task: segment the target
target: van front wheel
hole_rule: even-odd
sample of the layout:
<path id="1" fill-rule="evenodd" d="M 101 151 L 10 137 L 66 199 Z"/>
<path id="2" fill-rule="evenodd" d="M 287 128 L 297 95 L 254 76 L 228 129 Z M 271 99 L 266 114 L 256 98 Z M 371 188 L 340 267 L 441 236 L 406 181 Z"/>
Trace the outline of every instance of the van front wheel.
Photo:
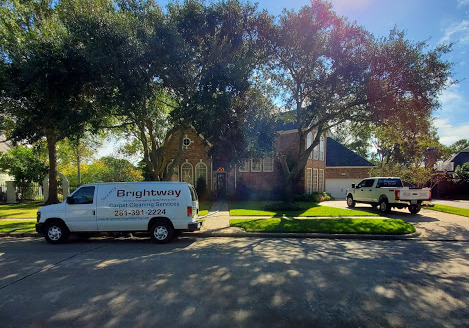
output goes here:
<path id="1" fill-rule="evenodd" d="M 155 224 L 154 224 L 150 230 L 151 234 L 151 237 L 154 242 L 162 244 L 170 242 L 173 236 L 174 232 L 174 230 L 170 223 L 164 222 L 159 222 Z"/>
<path id="2" fill-rule="evenodd" d="M 67 240 L 69 233 L 69 232 L 66 226 L 62 222 L 58 221 L 53 221 L 51 222 L 47 222 L 45 226 L 45 232 L 44 236 L 47 242 L 51 244 L 57 244 L 62 243 Z"/>

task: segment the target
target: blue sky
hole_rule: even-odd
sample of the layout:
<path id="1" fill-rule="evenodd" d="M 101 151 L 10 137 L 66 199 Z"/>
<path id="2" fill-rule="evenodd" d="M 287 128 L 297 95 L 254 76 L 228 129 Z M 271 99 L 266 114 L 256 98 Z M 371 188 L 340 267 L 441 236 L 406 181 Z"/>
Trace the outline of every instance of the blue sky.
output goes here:
<path id="1" fill-rule="evenodd" d="M 444 58 L 453 63 L 453 80 L 459 80 L 458 84 L 451 86 L 443 92 L 440 98 L 442 108 L 435 111 L 434 116 L 435 124 L 442 143 L 448 145 L 460 139 L 469 138 L 469 0 L 333 0 L 329 0 L 338 14 L 358 23 L 376 36 L 387 36 L 390 30 L 395 26 L 400 30 L 406 30 L 408 39 L 415 41 L 427 41 L 431 49 L 441 43 L 454 43 L 452 52 Z M 297 10 L 311 2 L 307 0 L 292 0 L 288 1 L 272 0 L 258 0 L 259 8 L 266 8 L 270 14 L 279 15 L 284 8 Z"/>

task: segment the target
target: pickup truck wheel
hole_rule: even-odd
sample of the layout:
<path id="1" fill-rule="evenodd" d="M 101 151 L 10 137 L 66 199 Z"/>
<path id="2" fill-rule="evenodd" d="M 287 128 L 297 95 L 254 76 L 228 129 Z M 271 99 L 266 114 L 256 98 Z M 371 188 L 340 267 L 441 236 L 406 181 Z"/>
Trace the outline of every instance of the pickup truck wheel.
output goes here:
<path id="1" fill-rule="evenodd" d="M 46 223 L 44 236 L 47 242 L 51 244 L 57 244 L 62 243 L 67 240 L 69 233 L 69 231 L 67 227 L 62 222 L 58 221 L 52 221 L 54 222 L 50 222 Z"/>
<path id="2" fill-rule="evenodd" d="M 162 244 L 170 242 L 173 237 L 174 231 L 173 227 L 169 223 L 165 222 L 161 222 L 154 224 L 150 230 L 152 240 L 157 243 Z"/>
<path id="3" fill-rule="evenodd" d="M 387 199 L 381 199 L 379 203 L 379 211 L 382 213 L 389 213 L 391 208 L 390 207 L 388 202 Z"/>
<path id="4" fill-rule="evenodd" d="M 356 203 L 353 199 L 354 198 L 350 195 L 348 196 L 347 197 L 347 205 L 350 209 L 351 208 L 355 207 Z"/>
<path id="5" fill-rule="evenodd" d="M 413 214 L 417 214 L 421 209 L 421 206 L 417 204 L 413 204 L 409 206 L 409 212 Z"/>

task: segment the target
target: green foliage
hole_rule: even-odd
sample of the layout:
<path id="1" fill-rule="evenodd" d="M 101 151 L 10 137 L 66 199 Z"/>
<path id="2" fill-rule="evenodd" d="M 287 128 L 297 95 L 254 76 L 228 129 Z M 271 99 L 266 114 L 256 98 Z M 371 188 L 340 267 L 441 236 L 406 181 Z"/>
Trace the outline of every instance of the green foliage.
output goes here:
<path id="1" fill-rule="evenodd" d="M 450 154 L 455 155 L 464 149 L 468 147 L 469 147 L 469 139 L 461 139 L 457 141 L 450 146 L 449 145 L 450 153 Z"/>
<path id="2" fill-rule="evenodd" d="M 449 206 L 437 204 L 436 204 L 432 207 L 428 207 L 428 209 L 441 212 L 459 215 L 467 217 L 469 217 L 469 209 L 460 208 L 456 207 Z"/>
<path id="3" fill-rule="evenodd" d="M 31 147 L 21 146 L 17 146 L 12 148 L 7 152 L 1 155 L 0 156 L 0 170 L 8 173 L 14 177 L 16 181 L 21 183 L 42 182 L 47 173 L 47 165 L 41 160 L 40 151 Z"/>
<path id="4" fill-rule="evenodd" d="M 461 166 L 462 165 L 458 165 L 455 169 L 454 178 L 459 182 L 457 183 L 465 184 L 469 184 L 469 163 L 465 163 Z"/>

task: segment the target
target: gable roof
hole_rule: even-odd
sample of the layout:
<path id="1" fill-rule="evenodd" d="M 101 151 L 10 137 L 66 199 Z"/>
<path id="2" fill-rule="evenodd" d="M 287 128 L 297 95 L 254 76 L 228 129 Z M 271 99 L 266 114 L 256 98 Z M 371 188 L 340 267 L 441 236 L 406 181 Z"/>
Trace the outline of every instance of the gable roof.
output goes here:
<path id="1" fill-rule="evenodd" d="M 329 137 L 327 138 L 326 153 L 326 167 L 370 167 L 375 166 L 364 158 L 352 151 L 333 139 Z"/>

